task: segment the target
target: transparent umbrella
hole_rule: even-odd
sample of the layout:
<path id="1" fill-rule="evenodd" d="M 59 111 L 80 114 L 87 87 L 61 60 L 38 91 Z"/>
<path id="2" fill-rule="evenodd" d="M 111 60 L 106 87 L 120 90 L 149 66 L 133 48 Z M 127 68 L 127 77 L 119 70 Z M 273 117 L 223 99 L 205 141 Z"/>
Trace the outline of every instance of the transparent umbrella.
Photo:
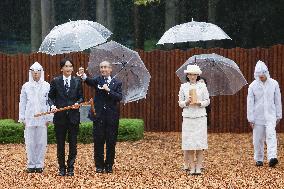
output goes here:
<path id="1" fill-rule="evenodd" d="M 46 36 L 39 49 L 39 52 L 42 52 L 53 55 L 66 53 L 82 51 L 89 48 L 97 45 L 106 42 L 111 35 L 112 34 L 109 30 L 99 23 L 86 20 L 79 20 L 77 21 L 71 21 L 54 27 L 47 36 Z"/>
<path id="2" fill-rule="evenodd" d="M 177 75 L 183 84 L 186 82 L 186 77 L 184 71 L 188 65 L 193 64 L 199 66 L 202 71 L 201 76 L 207 80 L 207 86 L 210 96 L 225 95 L 232 95 L 239 91 L 241 88 L 247 84 L 247 82 L 237 64 L 232 60 L 219 55 L 214 53 L 212 54 L 205 54 L 195 55 L 189 58 L 176 72 Z"/>
<path id="3" fill-rule="evenodd" d="M 88 66 L 88 71 L 91 76 L 95 77 L 100 75 L 99 68 L 99 64 L 103 61 L 109 61 L 112 65 L 112 73 L 113 77 L 121 81 L 122 83 L 122 89 L 123 97 L 122 102 L 126 103 L 139 100 L 140 99 L 146 98 L 147 91 L 149 86 L 150 79 L 150 75 L 142 60 L 137 52 L 130 49 L 114 41 L 111 41 L 106 43 L 102 44 L 91 49 L 90 58 Z"/>
<path id="4" fill-rule="evenodd" d="M 175 43 L 187 42 L 206 41 L 211 40 L 232 39 L 219 27 L 211 23 L 201 22 L 196 22 L 192 20 L 191 22 L 186 23 L 174 26 L 164 33 L 160 40 L 159 40 L 157 44 L 161 44 L 170 43 L 174 44 Z"/>

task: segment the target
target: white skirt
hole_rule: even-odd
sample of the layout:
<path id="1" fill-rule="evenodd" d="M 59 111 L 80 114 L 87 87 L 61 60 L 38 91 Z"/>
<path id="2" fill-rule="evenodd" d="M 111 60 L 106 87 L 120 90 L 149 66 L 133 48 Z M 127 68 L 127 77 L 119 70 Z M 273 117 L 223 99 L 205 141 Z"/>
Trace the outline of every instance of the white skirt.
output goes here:
<path id="1" fill-rule="evenodd" d="M 185 117 L 183 118 L 182 129 L 182 150 L 199 150 L 208 149 L 207 136 L 207 117 L 205 116 L 197 118 L 189 118 Z"/>

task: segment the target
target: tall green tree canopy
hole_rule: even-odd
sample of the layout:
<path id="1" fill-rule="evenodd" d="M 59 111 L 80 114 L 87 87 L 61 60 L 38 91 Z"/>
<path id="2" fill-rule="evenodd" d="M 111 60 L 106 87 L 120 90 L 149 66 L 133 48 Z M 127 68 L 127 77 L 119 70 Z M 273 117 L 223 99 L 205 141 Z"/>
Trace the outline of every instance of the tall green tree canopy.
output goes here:
<path id="1" fill-rule="evenodd" d="M 170 48 L 180 48 L 185 49 L 193 47 L 204 47 L 202 48 L 216 47 L 231 48 L 236 46 L 245 48 L 260 47 L 265 47 L 277 44 L 283 44 L 284 40 L 283 36 L 284 30 L 284 0 L 180 0 L 49 0 L 53 4 L 40 6 L 44 0 L 1 0 L 0 7 L 0 52 L 8 53 L 27 52 L 36 51 L 41 42 L 45 32 L 55 25 L 61 24 L 73 20 L 85 19 L 99 22 L 107 27 L 113 32 L 112 39 L 131 48 L 149 50 L 157 48 L 163 49 L 167 47 L 162 45 L 156 46 L 156 43 L 167 29 L 175 25 L 191 21 L 192 17 L 195 21 L 202 21 L 214 23 L 221 27 L 233 40 L 229 40 L 216 41 L 209 45 L 203 42 L 191 43 L 184 43 L 171 46 Z M 41 2 L 35 6 L 34 2 Z M 31 19 L 32 15 L 38 15 Z M 52 23 L 46 23 L 53 19 Z"/>

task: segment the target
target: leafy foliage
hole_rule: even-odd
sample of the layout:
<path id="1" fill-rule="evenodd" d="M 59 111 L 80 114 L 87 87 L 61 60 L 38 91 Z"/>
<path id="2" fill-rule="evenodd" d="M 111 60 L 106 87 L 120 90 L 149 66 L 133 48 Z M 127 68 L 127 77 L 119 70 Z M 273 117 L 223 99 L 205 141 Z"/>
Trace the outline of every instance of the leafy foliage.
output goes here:
<path id="1" fill-rule="evenodd" d="M 134 3 L 134 4 L 139 5 L 144 5 L 144 6 L 151 3 L 156 2 L 160 2 L 160 0 L 135 0 Z"/>
<path id="2" fill-rule="evenodd" d="M 172 17 L 175 17 L 173 25 L 188 22 L 193 18 L 196 21 L 206 21 L 210 20 L 209 11 L 210 7 L 214 9 L 214 23 L 221 27 L 233 40 L 228 40 L 214 41 L 214 47 L 231 48 L 238 46 L 243 48 L 264 47 L 284 43 L 284 39 L 282 35 L 284 31 L 284 0 L 278 0 L 270 1 L 266 0 L 250 1 L 240 0 L 236 1 L 218 0 L 178 0 L 175 6 L 176 11 Z M 126 0 L 106 0 L 111 3 L 111 9 L 113 22 L 111 31 L 113 32 L 112 39 L 131 48 L 135 48 L 135 40 L 138 39 L 145 43 L 144 50 L 152 50 L 158 48 L 166 48 L 163 46 L 156 46 L 156 44 L 147 42 L 148 40 L 158 41 L 165 31 L 166 17 L 169 13 L 171 9 L 166 9 L 166 4 L 173 0 L 136 0 L 132 1 Z M 7 53 L 30 52 L 31 28 L 30 1 L 6 1 L 0 3 L 0 18 L 0 51 Z M 57 25 L 72 20 L 86 19 L 88 20 L 97 21 L 97 7 L 96 0 L 83 0 L 79 1 L 73 0 L 53 0 L 55 9 L 55 24 Z M 182 44 L 174 45 L 173 48 L 179 48 L 186 49 L 194 47 L 206 47 L 205 43 L 200 42 L 198 43 Z M 212 1 L 217 4 L 211 7 L 208 2 Z M 134 13 L 135 8 L 140 10 Z M 136 36 L 134 31 L 139 31 Z"/>

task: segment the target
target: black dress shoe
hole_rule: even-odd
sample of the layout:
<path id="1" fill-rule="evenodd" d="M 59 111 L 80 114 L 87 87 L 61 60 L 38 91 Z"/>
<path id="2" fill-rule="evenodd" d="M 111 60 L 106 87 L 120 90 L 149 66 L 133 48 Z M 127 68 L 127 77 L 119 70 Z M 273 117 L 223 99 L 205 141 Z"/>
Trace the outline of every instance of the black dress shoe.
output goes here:
<path id="1" fill-rule="evenodd" d="M 27 168 L 26 171 L 28 173 L 35 173 L 35 170 L 37 169 L 33 168 Z"/>
<path id="2" fill-rule="evenodd" d="M 256 166 L 263 166 L 263 162 L 261 161 L 257 161 L 256 164 Z"/>
<path id="3" fill-rule="evenodd" d="M 72 171 L 68 171 L 67 174 L 67 176 L 74 176 L 74 172 Z"/>
<path id="4" fill-rule="evenodd" d="M 35 168 L 35 172 L 38 173 L 42 173 L 43 172 L 43 168 Z"/>
<path id="5" fill-rule="evenodd" d="M 113 171 L 112 166 L 106 166 L 105 169 L 106 173 L 113 173 Z"/>
<path id="6" fill-rule="evenodd" d="M 74 168 L 68 168 L 67 171 L 67 176 L 74 176 Z"/>
<path id="7" fill-rule="evenodd" d="M 276 158 L 271 158 L 269 162 L 269 167 L 275 167 L 276 164 L 278 164 L 278 159 Z"/>
<path id="8" fill-rule="evenodd" d="M 66 174 L 66 170 L 64 169 L 59 169 L 59 174 L 57 175 L 61 176 L 65 176 Z"/>
<path id="9" fill-rule="evenodd" d="M 101 168 L 96 168 L 96 173 L 103 173 L 105 171 Z"/>

